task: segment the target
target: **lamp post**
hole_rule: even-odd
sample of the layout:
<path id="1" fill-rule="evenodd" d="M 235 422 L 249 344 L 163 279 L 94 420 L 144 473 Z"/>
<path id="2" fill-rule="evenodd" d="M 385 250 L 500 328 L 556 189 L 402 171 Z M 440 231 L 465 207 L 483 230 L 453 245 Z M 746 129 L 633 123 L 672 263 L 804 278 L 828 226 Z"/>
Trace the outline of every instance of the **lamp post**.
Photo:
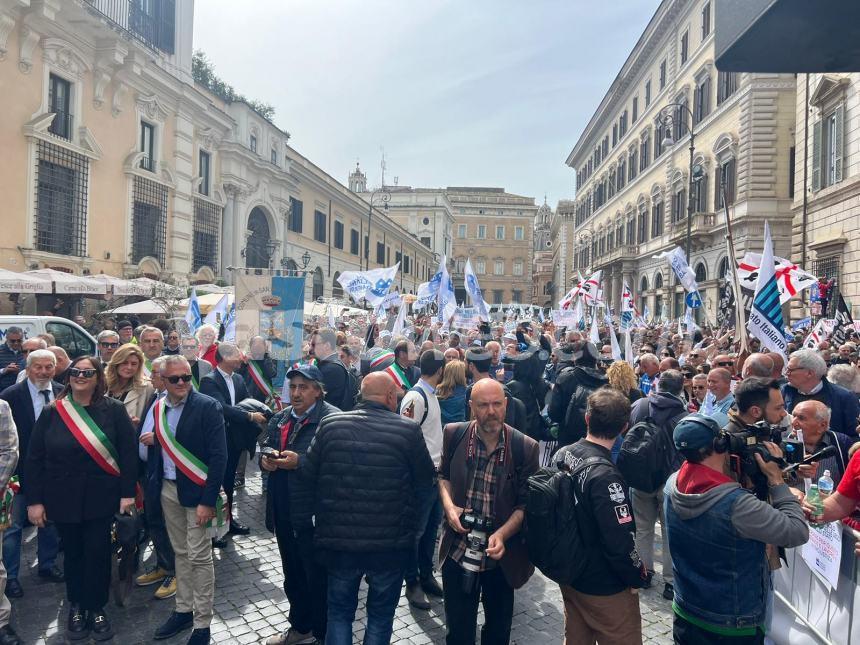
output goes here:
<path id="1" fill-rule="evenodd" d="M 379 196 L 379 203 L 384 204 L 384 210 L 388 211 L 388 204 L 391 198 L 390 193 L 383 187 L 372 192 L 369 204 L 367 238 L 367 244 L 364 249 L 365 263 L 365 269 L 369 271 L 369 255 L 371 235 L 370 237 L 374 199 Z"/>

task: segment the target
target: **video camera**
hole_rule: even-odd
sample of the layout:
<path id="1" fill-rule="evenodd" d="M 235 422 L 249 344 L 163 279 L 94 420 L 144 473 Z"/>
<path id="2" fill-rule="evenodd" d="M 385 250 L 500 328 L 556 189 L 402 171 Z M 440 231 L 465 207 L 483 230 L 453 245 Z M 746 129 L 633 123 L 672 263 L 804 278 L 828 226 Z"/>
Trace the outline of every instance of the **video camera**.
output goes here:
<path id="1" fill-rule="evenodd" d="M 765 419 L 754 424 L 745 426 L 743 430 L 731 431 L 723 430 L 722 439 L 730 456 L 731 467 L 743 485 L 743 477 L 752 482 L 756 495 L 762 499 L 767 497 L 767 479 L 760 469 L 754 455 L 759 454 L 765 462 L 775 462 L 784 469 L 800 462 L 804 457 L 804 444 L 796 439 L 783 439 L 781 427 L 769 424 Z M 784 457 L 774 457 L 763 443 L 769 441 L 781 447 Z"/>

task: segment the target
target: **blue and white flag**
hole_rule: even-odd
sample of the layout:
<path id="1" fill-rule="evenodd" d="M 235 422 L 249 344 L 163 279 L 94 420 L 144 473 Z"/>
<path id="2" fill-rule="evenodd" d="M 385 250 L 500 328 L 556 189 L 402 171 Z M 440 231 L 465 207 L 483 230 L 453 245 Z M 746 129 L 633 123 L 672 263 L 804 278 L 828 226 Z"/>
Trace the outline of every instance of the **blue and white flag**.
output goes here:
<path id="1" fill-rule="evenodd" d="M 625 344 L 624 357 L 627 362 L 633 367 L 635 358 L 633 354 L 632 340 L 630 333 L 630 327 L 623 329 L 625 340 Z"/>
<path id="2" fill-rule="evenodd" d="M 634 302 L 632 292 L 626 282 L 624 282 L 621 298 L 620 318 L 622 330 L 627 329 L 631 326 L 634 316 L 634 315 L 638 315 Z"/>
<path id="3" fill-rule="evenodd" d="M 681 284 L 687 292 L 694 292 L 698 290 L 694 271 L 689 267 L 687 259 L 682 248 L 677 245 L 673 250 L 663 252 L 653 257 L 656 259 L 666 258 Z"/>
<path id="4" fill-rule="evenodd" d="M 194 333 L 203 323 L 202 317 L 196 292 L 196 288 L 192 288 L 192 290 L 185 316 L 185 320 L 189 327 L 191 332 Z"/>
<path id="5" fill-rule="evenodd" d="M 394 282 L 400 264 L 399 262 L 392 267 L 375 269 L 367 271 L 345 271 L 338 276 L 338 281 L 353 300 L 357 302 L 363 299 L 373 305 L 379 304 L 389 291 Z"/>
<path id="6" fill-rule="evenodd" d="M 791 328 L 794 332 L 809 327 L 812 323 L 812 317 L 806 317 L 792 324 Z"/>
<path id="7" fill-rule="evenodd" d="M 596 346 L 599 352 L 600 346 L 600 340 L 598 324 L 598 317 L 596 314 L 596 308 L 592 315 L 592 322 L 590 330 L 589 340 Z"/>
<path id="8" fill-rule="evenodd" d="M 225 293 L 215 306 L 209 311 L 204 319 L 204 323 L 213 325 L 217 328 L 219 324 L 224 323 L 227 317 L 228 309 L 228 295 Z"/>
<path id="9" fill-rule="evenodd" d="M 649 308 L 647 304 L 643 306 L 643 312 L 642 317 L 643 321 L 647 324 L 650 322 L 651 318 L 651 313 Z"/>
<path id="10" fill-rule="evenodd" d="M 438 307 L 438 320 L 446 323 L 451 317 L 455 315 L 457 309 L 453 283 L 447 269 L 446 256 L 443 255 L 440 260 L 439 269 L 437 273 L 439 275 L 437 305 Z M 436 279 L 435 275 L 431 282 Z"/>
<path id="11" fill-rule="evenodd" d="M 225 329 L 224 340 L 228 342 L 235 343 L 236 341 L 236 306 L 234 301 L 231 305 L 223 322 Z"/>
<path id="12" fill-rule="evenodd" d="M 489 309 L 488 305 L 483 298 L 482 293 L 476 275 L 473 270 L 468 258 L 465 265 L 464 274 L 465 288 L 478 315 L 481 320 L 486 321 L 490 321 Z"/>
<path id="13" fill-rule="evenodd" d="M 747 328 L 752 335 L 759 339 L 764 347 L 785 357 L 787 348 L 787 342 L 783 333 L 784 324 L 781 306 L 779 289 L 776 277 L 772 241 L 768 222 L 765 220 L 764 243 L 761 265 L 756 283 L 756 288 L 752 307 L 747 324 Z"/>
<path id="14" fill-rule="evenodd" d="M 610 315 L 606 315 L 604 319 L 609 331 L 612 360 L 621 360 L 622 358 L 621 351 L 614 328 L 613 321 Z"/>

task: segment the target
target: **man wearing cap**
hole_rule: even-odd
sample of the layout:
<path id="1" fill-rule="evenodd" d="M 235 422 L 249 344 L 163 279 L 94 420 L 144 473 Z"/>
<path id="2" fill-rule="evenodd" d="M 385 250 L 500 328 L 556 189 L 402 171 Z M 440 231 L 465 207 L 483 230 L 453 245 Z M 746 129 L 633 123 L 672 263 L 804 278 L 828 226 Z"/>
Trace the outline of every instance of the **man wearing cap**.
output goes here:
<path id="1" fill-rule="evenodd" d="M 132 342 L 134 326 L 129 320 L 122 320 L 117 323 L 116 330 L 120 338 L 120 344 L 124 344 Z"/>
<path id="2" fill-rule="evenodd" d="M 317 366 L 303 363 L 288 371 L 290 405 L 269 420 L 266 447 L 260 458 L 260 467 L 269 473 L 266 501 L 266 527 L 275 533 L 284 571 L 284 590 L 289 602 L 289 629 L 266 639 L 266 645 L 292 645 L 325 641 L 327 608 L 326 599 L 326 569 L 314 559 L 313 543 L 314 525 L 313 490 L 301 476 L 306 453 L 322 419 L 340 410 L 324 401 L 323 377 Z"/>
<path id="3" fill-rule="evenodd" d="M 680 643 L 763 643 L 768 601 L 771 585 L 766 546 L 798 547 L 807 541 L 809 531 L 801 506 L 784 481 L 779 465 L 755 455 L 759 470 L 767 478 L 769 502 L 761 500 L 727 475 L 729 454 L 727 445 L 716 420 L 694 413 L 683 420 L 674 429 L 674 444 L 686 461 L 678 472 L 669 477 L 665 490 L 666 528 L 668 544 L 672 554 L 675 581 L 674 610 L 674 640 Z M 781 448 L 766 441 L 765 446 L 772 455 L 782 457 Z M 745 399 L 748 393 L 740 391 L 746 383 L 739 387 L 738 400 Z M 769 403 L 759 394 L 758 406 L 766 407 Z"/>
<path id="4" fill-rule="evenodd" d="M 418 530 L 414 547 L 405 571 L 406 595 L 410 605 L 419 609 L 429 610 L 431 605 L 425 594 L 442 598 L 442 589 L 433 576 L 433 557 L 438 529 L 442 516 L 442 510 L 435 478 L 431 486 L 417 490 Z M 443 353 L 435 349 L 424 352 L 420 359 L 420 377 L 415 386 L 406 393 L 400 405 L 401 415 L 419 422 L 427 449 L 437 472 L 441 461 L 442 441 L 441 411 L 436 394 L 436 387 L 442 377 L 445 361 Z"/>
<path id="5" fill-rule="evenodd" d="M 558 442 L 560 447 L 572 444 L 585 436 L 586 431 L 585 416 L 588 396 L 596 390 L 608 384 L 608 379 L 597 367 L 598 352 L 591 342 L 581 340 L 574 343 L 563 345 L 555 350 L 559 357 L 559 374 L 553 389 L 548 410 L 551 420 L 559 425 Z"/>

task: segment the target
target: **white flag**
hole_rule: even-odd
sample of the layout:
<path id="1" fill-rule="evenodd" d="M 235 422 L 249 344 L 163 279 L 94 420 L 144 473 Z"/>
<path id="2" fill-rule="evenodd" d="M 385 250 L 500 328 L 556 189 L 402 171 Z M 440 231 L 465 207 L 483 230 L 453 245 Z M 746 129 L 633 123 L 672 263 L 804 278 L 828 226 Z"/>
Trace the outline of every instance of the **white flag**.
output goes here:
<path id="1" fill-rule="evenodd" d="M 694 271 L 689 267 L 687 259 L 682 248 L 677 246 L 673 250 L 663 252 L 653 257 L 656 259 L 667 258 L 671 267 L 678 278 L 679 281 L 688 293 L 698 291 Z"/>
<path id="2" fill-rule="evenodd" d="M 334 315 L 332 308 L 330 304 L 327 305 L 327 310 L 328 324 L 330 328 L 335 329 L 336 327 L 336 323 Z"/>
<path id="3" fill-rule="evenodd" d="M 203 323 L 195 287 L 193 288 L 190 296 L 187 310 L 184 318 L 193 334 Z"/>
<path id="4" fill-rule="evenodd" d="M 489 307 L 483 298 L 481 290 L 476 275 L 473 270 L 468 258 L 465 265 L 464 274 L 465 287 L 480 319 L 486 321 L 490 321 Z"/>
<path id="5" fill-rule="evenodd" d="M 392 340 L 404 334 L 407 305 L 404 301 L 399 308 L 398 314 L 393 326 L 392 333 Z"/>
<path id="6" fill-rule="evenodd" d="M 227 294 L 224 294 L 215 306 L 209 311 L 204 319 L 204 324 L 210 324 L 217 327 L 226 320 L 228 309 L 228 298 Z"/>
<path id="7" fill-rule="evenodd" d="M 621 350 L 615 333 L 613 322 L 610 315 L 605 316 L 605 321 L 609 329 L 610 342 L 613 360 L 622 360 Z"/>
<path id="8" fill-rule="evenodd" d="M 437 297 L 436 301 L 438 308 L 438 320 L 444 322 L 447 326 L 447 321 L 456 313 L 456 303 L 453 283 L 447 270 L 446 257 L 443 255 L 440 260 L 439 268 L 437 272 L 430 281 L 431 289 L 435 286 Z"/>
<path id="9" fill-rule="evenodd" d="M 630 334 L 630 328 L 628 327 L 623 330 L 625 338 L 625 359 L 632 367 L 634 364 L 634 360 L 632 342 Z"/>
<path id="10" fill-rule="evenodd" d="M 784 327 L 779 291 L 776 278 L 772 241 L 768 222 L 765 220 L 764 240 L 761 267 L 757 277 L 755 294 L 747 325 L 748 331 L 760 340 L 762 345 L 771 351 L 780 353 L 784 357 L 786 356 L 787 342 L 783 331 Z"/>
<path id="11" fill-rule="evenodd" d="M 780 302 L 784 304 L 801 291 L 817 283 L 817 278 L 786 259 L 774 256 L 775 269 L 780 296 Z M 761 254 L 748 252 L 738 266 L 738 276 L 741 286 L 754 291 L 761 264 Z"/>
<path id="12" fill-rule="evenodd" d="M 400 264 L 399 262 L 392 267 L 375 269 L 367 271 L 345 271 L 338 276 L 338 281 L 353 300 L 357 302 L 363 298 L 370 304 L 377 305 L 386 295 L 394 282 Z"/>
<path id="13" fill-rule="evenodd" d="M 597 348 L 599 350 L 600 341 L 598 323 L 598 317 L 595 312 L 592 316 L 592 322 L 590 330 L 590 340 Z"/>
<path id="14" fill-rule="evenodd" d="M 596 306 L 602 302 L 602 293 L 600 287 L 600 283 L 602 274 L 602 270 L 598 270 L 586 281 L 582 289 L 582 294 L 585 300 L 585 304 L 591 306 Z"/>

